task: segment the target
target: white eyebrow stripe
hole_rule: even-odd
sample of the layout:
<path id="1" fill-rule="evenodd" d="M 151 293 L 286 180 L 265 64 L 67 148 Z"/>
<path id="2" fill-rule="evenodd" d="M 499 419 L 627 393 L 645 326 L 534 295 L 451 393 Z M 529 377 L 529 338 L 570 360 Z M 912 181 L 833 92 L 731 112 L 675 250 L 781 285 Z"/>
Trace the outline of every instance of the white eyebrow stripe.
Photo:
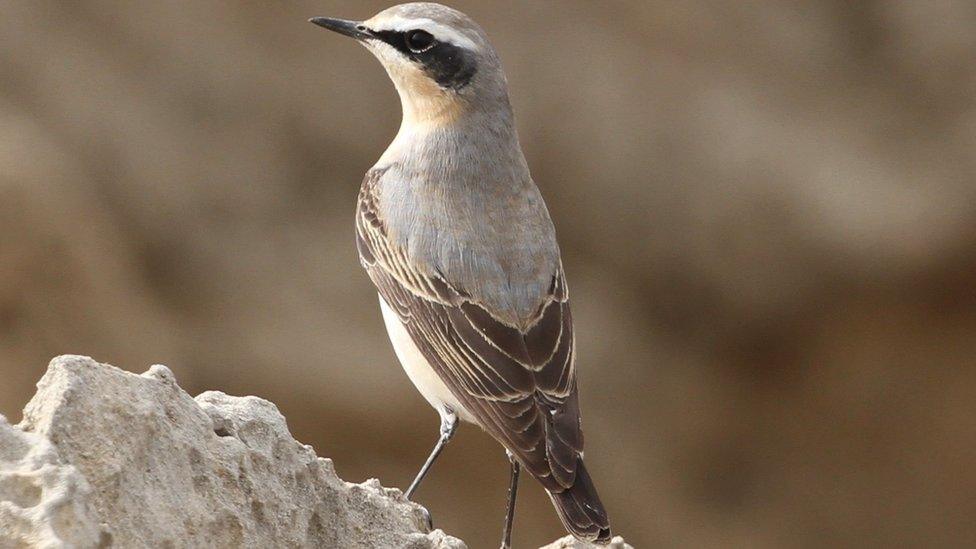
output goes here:
<path id="1" fill-rule="evenodd" d="M 372 29 L 379 31 L 387 30 L 401 32 L 418 29 L 427 31 L 440 41 L 447 42 L 466 49 L 477 51 L 477 45 L 470 38 L 454 29 L 426 18 L 409 19 L 401 17 L 393 17 L 388 19 L 374 22 L 377 26 Z"/>

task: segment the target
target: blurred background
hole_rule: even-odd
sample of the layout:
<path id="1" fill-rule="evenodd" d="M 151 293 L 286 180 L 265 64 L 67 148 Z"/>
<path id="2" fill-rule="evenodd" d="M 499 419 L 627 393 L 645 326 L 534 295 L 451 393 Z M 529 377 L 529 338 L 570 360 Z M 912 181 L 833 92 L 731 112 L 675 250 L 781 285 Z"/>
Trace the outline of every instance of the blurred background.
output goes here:
<path id="1" fill-rule="evenodd" d="M 976 169 L 976 5 L 970 0 L 816 1 L 457 1 L 453 3 L 484 25 L 504 60 L 525 152 L 556 222 L 574 300 L 588 462 L 618 531 L 638 547 L 962 546 L 976 544 Z M 312 15 L 366 18 L 389 4 L 373 1 L 237 2 L 5 1 L 0 35 L 0 412 L 15 422 L 51 356 L 82 353 L 138 373 L 165 362 L 192 395 L 207 389 L 266 397 L 279 405 L 296 437 L 332 459 L 345 480 L 379 477 L 385 485 L 406 487 L 436 438 L 437 417 L 410 385 L 389 347 L 373 288 L 359 266 L 353 239 L 353 210 L 362 175 L 381 154 L 399 125 L 399 102 L 382 69 L 362 47 L 305 22 Z M 508 471 L 504 454 L 490 438 L 470 427 L 462 429 L 418 494 L 440 527 L 478 547 L 496 546 L 501 529 Z M 543 490 L 524 478 L 516 529 L 516 546 L 533 547 L 563 534 Z"/>

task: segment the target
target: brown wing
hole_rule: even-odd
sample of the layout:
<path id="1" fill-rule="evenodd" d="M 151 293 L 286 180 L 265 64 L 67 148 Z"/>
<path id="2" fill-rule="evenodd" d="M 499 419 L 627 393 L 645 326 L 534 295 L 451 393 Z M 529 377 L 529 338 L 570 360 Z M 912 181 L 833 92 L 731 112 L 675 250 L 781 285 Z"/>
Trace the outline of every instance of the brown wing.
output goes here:
<path id="1" fill-rule="evenodd" d="M 580 426 L 577 390 L 574 367 L 574 339 L 567 292 L 562 272 L 553 273 L 549 294 L 539 309 L 536 321 L 527 329 L 521 330 L 498 320 L 464 291 L 439 275 L 422 273 L 410 266 L 401 250 L 390 244 L 376 205 L 372 184 L 374 173 L 364 183 L 357 214 L 357 242 L 362 263 L 387 304 L 396 312 L 419 349 L 451 391 L 487 432 L 514 454 L 522 465 L 548 489 L 558 493 L 572 487 L 576 479 L 583 442 Z"/>

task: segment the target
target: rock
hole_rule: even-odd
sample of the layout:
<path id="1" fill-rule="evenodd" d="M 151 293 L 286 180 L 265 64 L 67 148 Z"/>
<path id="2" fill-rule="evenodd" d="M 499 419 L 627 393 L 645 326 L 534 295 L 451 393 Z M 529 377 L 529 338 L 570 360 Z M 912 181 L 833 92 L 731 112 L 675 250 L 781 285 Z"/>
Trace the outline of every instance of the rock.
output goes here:
<path id="1" fill-rule="evenodd" d="M 358 485 L 340 480 L 329 461 L 293 439 L 275 405 L 255 397 L 234 398 L 214 391 L 192 398 L 180 389 L 169 369 L 156 365 L 141 377 L 76 355 L 55 358 L 26 409 L 19 429 L 3 426 L 3 483 L 0 488 L 2 521 L 0 547 L 19 542 L 52 546 L 95 546 L 100 541 L 121 547 L 268 547 L 272 546 L 462 548 L 464 543 L 439 531 L 427 532 L 423 508 L 404 499 L 399 490 L 382 488 L 375 479 Z"/>
<path id="2" fill-rule="evenodd" d="M 427 528 L 425 509 L 405 499 L 399 489 L 383 488 L 375 478 L 357 485 L 339 479 L 330 460 L 316 456 L 312 448 L 295 441 L 276 405 L 256 397 L 234 397 L 210 390 L 193 399 L 181 389 L 169 368 L 156 365 L 140 376 L 77 355 L 54 358 L 24 412 L 23 422 L 13 427 L 0 416 L 0 547 L 305 547 L 451 549 L 467 547 L 461 540 Z M 579 547 L 561 542 L 549 547 Z"/>
<path id="3" fill-rule="evenodd" d="M 625 542 L 623 538 L 619 536 L 614 537 L 608 545 L 604 546 L 599 546 L 581 542 L 571 536 L 567 536 L 539 549 L 586 549 L 602 547 L 604 549 L 633 549 L 633 547 Z"/>
<path id="4" fill-rule="evenodd" d="M 91 505 L 91 488 L 82 475 L 72 466 L 62 462 L 52 444 L 43 436 L 22 431 L 12 426 L 0 415 L 0 547 L 59 547 L 71 543 L 80 546 L 97 546 L 103 534 Z"/>

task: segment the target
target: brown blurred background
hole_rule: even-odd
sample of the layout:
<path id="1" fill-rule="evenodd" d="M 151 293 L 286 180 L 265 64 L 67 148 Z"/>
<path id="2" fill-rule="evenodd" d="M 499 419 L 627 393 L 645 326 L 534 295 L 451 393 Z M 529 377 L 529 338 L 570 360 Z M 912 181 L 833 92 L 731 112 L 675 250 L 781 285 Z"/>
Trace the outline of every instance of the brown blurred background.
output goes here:
<path id="1" fill-rule="evenodd" d="M 526 155 L 555 219 L 574 296 L 588 460 L 618 531 L 639 547 L 962 546 L 976 544 L 976 76 L 976 5 L 971 1 L 550 1 L 458 1 L 453 4 L 483 23 L 504 59 Z M 385 336 L 373 289 L 358 265 L 351 222 L 359 182 L 398 129 L 399 103 L 381 68 L 364 49 L 305 22 L 313 14 L 366 18 L 386 2 L 51 2 L 12 0 L 4 3 L 0 36 L 0 411 L 15 421 L 52 355 L 80 353 L 138 372 L 155 363 L 169 364 L 186 390 L 260 395 L 279 404 L 296 437 L 334 459 L 342 477 L 405 487 L 436 438 L 437 418 L 401 373 Z M 469 427 L 462 430 L 418 495 L 441 527 L 480 548 L 498 545 L 508 472 L 504 455 L 490 438 Z M 516 529 L 517 545 L 530 548 L 563 533 L 541 489 L 525 479 Z"/>

